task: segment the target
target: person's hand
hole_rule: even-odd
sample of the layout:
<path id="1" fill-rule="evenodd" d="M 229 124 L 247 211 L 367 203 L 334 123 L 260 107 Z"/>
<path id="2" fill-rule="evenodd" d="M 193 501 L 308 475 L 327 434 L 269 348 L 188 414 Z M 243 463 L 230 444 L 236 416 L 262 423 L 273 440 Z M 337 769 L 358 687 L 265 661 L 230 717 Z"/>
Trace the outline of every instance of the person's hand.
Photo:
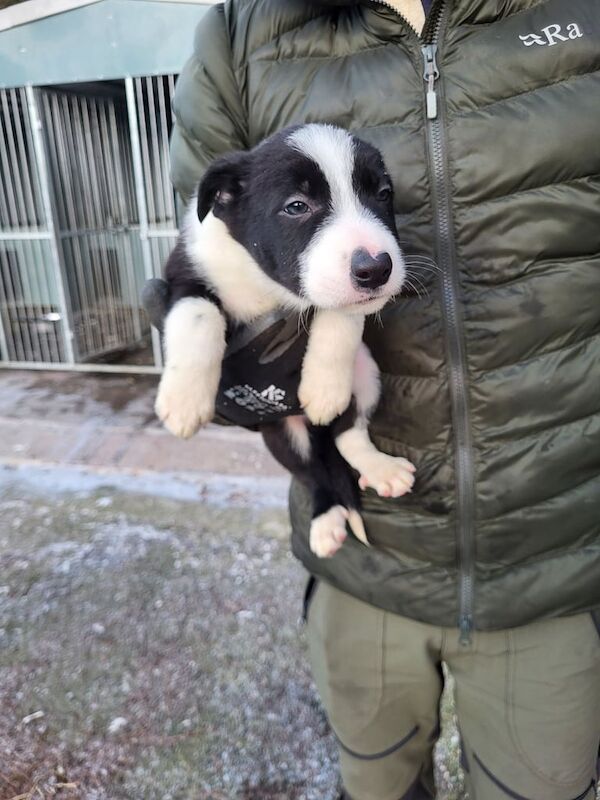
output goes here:
<path id="1" fill-rule="evenodd" d="M 217 421 L 249 427 L 270 422 L 302 412 L 297 396 L 302 363 L 307 344 L 309 320 L 293 312 L 279 312 L 259 318 L 251 324 L 235 326 L 228 334 L 228 344 L 223 363 L 222 376 L 216 403 Z M 170 306 L 169 285 L 161 279 L 153 279 L 146 282 L 142 292 L 142 302 L 152 324 L 161 332 Z"/>

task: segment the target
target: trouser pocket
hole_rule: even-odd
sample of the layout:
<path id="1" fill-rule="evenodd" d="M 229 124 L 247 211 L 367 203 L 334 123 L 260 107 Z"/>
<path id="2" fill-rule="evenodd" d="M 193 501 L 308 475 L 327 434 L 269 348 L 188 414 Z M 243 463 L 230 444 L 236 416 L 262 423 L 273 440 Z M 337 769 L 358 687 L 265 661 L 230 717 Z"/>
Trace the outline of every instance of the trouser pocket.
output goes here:
<path id="1" fill-rule="evenodd" d="M 590 615 L 585 613 L 524 627 L 513 632 L 514 649 L 511 655 L 508 710 L 512 739 L 518 753 L 531 770 L 556 785 L 568 786 L 591 775 L 596 756 L 600 731 L 600 653 L 598 631 L 590 627 Z"/>
<path id="2" fill-rule="evenodd" d="M 319 581 L 317 594 L 308 610 L 307 633 L 314 678 L 340 751 L 340 765 L 343 782 L 350 796 L 359 800 L 422 800 L 433 797 L 433 792 L 423 788 L 433 784 L 431 755 L 438 724 L 438 706 L 442 687 L 439 666 L 435 656 L 441 646 L 441 631 L 386 612 L 339 591 L 324 581 Z"/>
<path id="3" fill-rule="evenodd" d="M 471 796 L 478 800 L 503 800 L 507 797 L 535 800 L 591 800 L 600 734 L 600 651 L 598 636 L 588 612 L 568 617 L 546 620 L 510 630 L 477 634 L 472 650 L 447 654 L 449 667 L 456 681 L 457 714 L 469 767 L 467 775 Z"/>

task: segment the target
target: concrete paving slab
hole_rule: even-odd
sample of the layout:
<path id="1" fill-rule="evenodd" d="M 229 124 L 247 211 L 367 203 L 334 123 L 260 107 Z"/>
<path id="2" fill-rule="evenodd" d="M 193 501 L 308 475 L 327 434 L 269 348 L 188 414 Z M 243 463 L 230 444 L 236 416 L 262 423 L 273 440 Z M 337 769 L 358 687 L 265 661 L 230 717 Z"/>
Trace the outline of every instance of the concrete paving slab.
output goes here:
<path id="1" fill-rule="evenodd" d="M 301 613 L 301 601 L 306 575 L 290 553 L 284 479 L 256 478 L 216 475 L 202 494 L 200 475 L 118 471 L 78 466 L 52 466 L 35 463 L 0 469 L 0 717 L 0 800 L 60 797 L 64 800 L 335 800 L 338 788 L 336 745 L 310 679 Z M 439 800 L 464 800 L 458 766 L 458 734 L 448 725 L 438 756 Z M 444 708 L 448 724 L 452 714 L 448 696 Z"/>
<path id="2" fill-rule="evenodd" d="M 188 441 L 178 440 L 163 429 L 154 414 L 153 406 L 157 385 L 157 378 L 142 376 L 120 376 L 62 373 L 16 372 L 0 372 L 0 462 L 15 465 L 25 461 L 104 468 L 240 475 L 284 476 L 284 471 L 266 450 L 259 435 L 241 429 L 210 425 Z"/>
<path id="3" fill-rule="evenodd" d="M 338 790 L 336 748 L 309 674 L 300 610 L 306 574 L 290 553 L 286 501 L 288 477 L 265 449 L 258 434 L 211 425 L 188 442 L 178 441 L 163 430 L 152 412 L 157 379 L 146 377 L 0 371 L 0 626 L 0 800 L 58 796 L 71 800 L 333 800 Z M 458 741 L 449 694 L 445 701 L 446 732 L 438 751 L 439 800 L 465 800 L 458 764 Z"/>

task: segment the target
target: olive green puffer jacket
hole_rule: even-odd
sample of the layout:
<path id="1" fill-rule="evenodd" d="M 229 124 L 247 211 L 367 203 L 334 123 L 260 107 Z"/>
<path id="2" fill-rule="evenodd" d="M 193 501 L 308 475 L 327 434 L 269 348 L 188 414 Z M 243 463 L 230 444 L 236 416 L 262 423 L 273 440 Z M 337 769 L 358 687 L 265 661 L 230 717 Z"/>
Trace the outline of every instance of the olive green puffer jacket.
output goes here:
<path id="1" fill-rule="evenodd" d="M 208 10 L 197 31 L 194 54 L 179 79 L 174 105 L 177 120 L 172 145 L 172 174 L 179 191 L 188 193 L 212 158 L 230 149 L 247 148 L 285 125 L 322 120 L 347 127 L 382 150 L 395 184 L 398 229 L 413 274 L 404 296 L 368 329 L 368 341 L 383 373 L 383 398 L 372 424 L 372 438 L 382 451 L 409 457 L 418 467 L 414 493 L 393 501 L 365 495 L 365 515 L 371 549 L 350 538 L 334 558 L 319 560 L 307 548 L 308 500 L 300 486 L 292 489 L 293 549 L 311 572 L 370 603 L 431 624 L 482 629 L 511 627 L 547 616 L 571 614 L 600 606 L 600 0 L 436 0 L 421 37 L 386 3 L 292 0 L 233 0 Z M 437 267 L 432 272 L 418 256 L 431 256 Z"/>

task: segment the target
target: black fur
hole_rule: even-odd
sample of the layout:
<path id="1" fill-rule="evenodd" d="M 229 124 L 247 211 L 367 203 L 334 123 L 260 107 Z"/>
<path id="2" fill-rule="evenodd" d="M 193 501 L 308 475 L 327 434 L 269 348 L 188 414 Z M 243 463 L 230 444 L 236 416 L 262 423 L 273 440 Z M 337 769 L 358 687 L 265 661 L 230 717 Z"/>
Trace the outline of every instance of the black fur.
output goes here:
<path id="1" fill-rule="evenodd" d="M 218 297 L 199 277 L 185 250 L 184 244 L 181 237 L 168 258 L 165 268 L 165 278 L 169 286 L 170 292 L 169 300 L 171 308 L 178 300 L 188 297 L 203 298 L 211 301 L 220 309 L 221 303 Z"/>
<path id="2" fill-rule="evenodd" d="M 393 188 L 391 179 L 387 173 L 381 154 L 377 149 L 368 143 L 362 142 L 356 150 L 353 177 L 353 186 L 363 205 L 372 211 L 376 216 L 382 220 L 393 233 L 397 236 L 393 206 Z"/>
<path id="3" fill-rule="evenodd" d="M 216 216 L 222 217 L 228 209 L 231 214 L 243 198 L 243 189 L 246 184 L 251 160 L 247 152 L 234 152 L 217 159 L 206 171 L 198 190 L 197 209 L 198 218 L 202 221 L 212 208 Z"/>
<path id="4" fill-rule="evenodd" d="M 285 421 L 280 421 L 260 426 L 259 430 L 268 449 L 278 462 L 308 488 L 312 497 L 312 514 L 314 519 L 339 504 L 349 510 L 360 510 L 360 498 L 356 478 L 353 470 L 340 454 L 335 445 L 335 437 L 352 426 L 356 417 L 353 406 L 344 415 L 344 422 L 338 426 L 336 421 L 328 426 L 317 426 L 307 423 L 311 449 L 310 458 L 304 461 L 290 443 L 285 427 Z"/>
<path id="5" fill-rule="evenodd" d="M 352 427 L 356 418 L 355 405 L 353 401 L 348 409 L 329 426 L 314 426 L 307 422 L 311 446 L 310 460 L 306 461 L 301 458 L 291 444 L 282 421 L 257 426 L 268 449 L 280 464 L 303 483 L 311 491 L 313 506 L 313 517 L 317 517 L 336 505 L 341 505 L 350 510 L 360 510 L 360 500 L 355 476 L 352 469 L 339 453 L 335 445 L 335 437 Z M 169 257 L 165 269 L 165 275 L 170 291 L 168 299 L 170 309 L 178 300 L 188 297 L 197 297 L 209 300 L 221 309 L 219 298 L 198 276 L 185 250 L 184 242 L 180 239 Z M 214 174 L 207 176 L 212 185 L 210 191 L 215 191 Z M 228 332 L 232 329 L 231 321 L 224 315 L 228 324 Z M 233 185 L 227 175 L 228 186 Z M 216 192 L 220 190 L 216 184 Z"/>
<path id="6" fill-rule="evenodd" d="M 297 257 L 306 249 L 318 229 L 331 213 L 331 195 L 329 185 L 319 166 L 305 155 L 283 143 L 296 128 L 290 127 L 269 138 L 269 148 L 259 145 L 250 153 L 233 153 L 218 159 L 204 175 L 198 194 L 198 216 L 201 221 L 210 211 L 225 223 L 233 238 L 245 247 L 268 276 L 298 296 L 302 294 Z M 362 202 L 396 235 L 393 205 L 392 185 L 378 150 L 369 144 L 357 139 L 353 183 Z M 294 198 L 303 199 L 310 205 L 312 213 L 305 217 L 293 217 L 285 213 L 286 202 Z M 377 195 L 384 187 L 390 194 L 383 200 L 378 200 Z"/>
<path id="7" fill-rule="evenodd" d="M 217 160 L 206 172 L 198 190 L 197 216 L 202 221 L 210 211 L 225 224 L 230 235 L 245 248 L 268 276 L 297 296 L 302 297 L 300 257 L 332 212 L 332 199 L 329 184 L 317 163 L 284 142 L 293 130 L 289 128 L 269 139 L 269 148 L 261 144 L 249 153 L 233 153 Z M 266 445 L 277 460 L 311 490 L 313 502 L 313 516 L 318 517 L 337 504 L 354 511 L 361 507 L 356 474 L 335 447 L 335 438 L 354 425 L 357 416 L 354 404 L 329 426 L 316 426 L 306 422 L 310 441 L 310 456 L 306 461 L 295 450 L 286 430 L 285 420 L 259 426 Z M 356 139 L 353 179 L 354 188 L 361 202 L 396 236 L 391 182 L 378 150 L 366 143 Z M 190 296 L 208 299 L 221 308 L 218 297 L 202 281 L 190 263 L 181 239 L 167 263 L 166 277 L 171 287 L 171 302 Z M 309 209 L 296 215 L 297 204 Z"/>
<path id="8" fill-rule="evenodd" d="M 290 148 L 282 148 L 278 154 L 268 150 L 261 154 L 259 147 L 249 165 L 240 160 L 233 160 L 220 166 L 216 174 L 210 173 L 201 183 L 199 205 L 206 214 L 211 207 L 215 216 L 225 222 L 233 237 L 246 248 L 269 276 L 297 295 L 301 293 L 296 255 L 305 249 L 314 235 L 315 228 L 325 220 L 330 210 L 330 195 L 328 185 L 318 166 Z M 288 200 L 294 197 L 305 197 L 315 208 L 310 220 L 287 216 L 283 210 Z M 206 209 L 211 195 L 214 203 Z M 225 193 L 226 202 L 221 199 Z"/>

